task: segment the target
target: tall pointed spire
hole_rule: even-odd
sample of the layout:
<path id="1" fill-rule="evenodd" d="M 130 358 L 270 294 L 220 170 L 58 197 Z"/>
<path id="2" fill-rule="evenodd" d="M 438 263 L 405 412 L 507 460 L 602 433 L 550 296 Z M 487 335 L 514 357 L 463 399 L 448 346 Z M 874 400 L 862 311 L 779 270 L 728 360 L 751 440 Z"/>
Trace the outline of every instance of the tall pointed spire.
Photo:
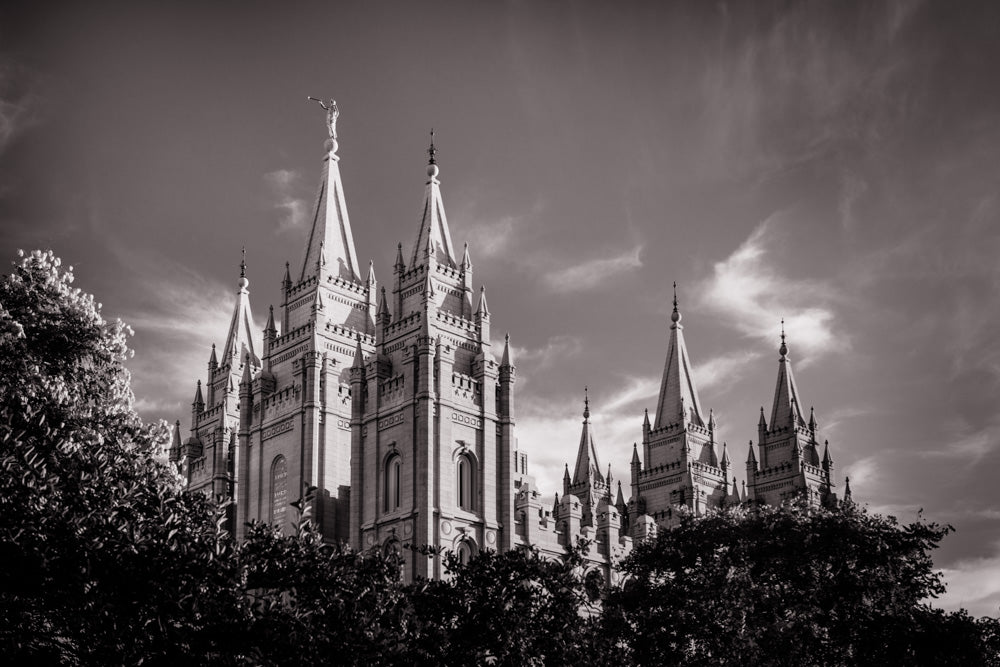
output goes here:
<path id="1" fill-rule="evenodd" d="M 456 258 L 440 191 L 440 182 L 437 178 L 439 171 L 436 161 L 437 150 L 433 141 L 434 135 L 432 129 L 430 147 L 428 151 L 430 157 L 426 172 L 428 177 L 425 190 L 424 204 L 421 222 L 410 265 L 412 267 L 422 263 L 428 248 L 433 252 L 433 257 L 437 262 L 453 268 L 459 268 Z"/>
<path id="2" fill-rule="evenodd" d="M 509 343 L 510 338 L 509 333 L 506 333 L 505 336 L 504 348 L 501 361 L 501 366 L 508 367 L 512 365 L 512 356 Z"/>
<path id="3" fill-rule="evenodd" d="M 676 292 L 676 283 L 674 283 L 674 294 L 669 343 L 656 414 L 655 425 L 657 429 L 672 423 L 692 423 L 698 426 L 706 426 L 692 373 L 691 366 L 683 335 L 683 327 L 680 323 L 682 318 L 678 308 Z"/>
<path id="4" fill-rule="evenodd" d="M 480 296 L 476 311 L 476 314 L 488 316 L 490 314 L 486 298 L 486 292 L 485 285 L 481 285 Z"/>
<path id="5" fill-rule="evenodd" d="M 337 143 L 332 134 L 326 145 L 328 153 L 324 158 L 321 182 L 315 208 L 300 279 L 304 279 L 318 269 L 322 277 L 330 274 L 351 282 L 361 283 L 361 277 L 338 164 L 340 158 L 336 155 Z M 325 250 L 327 262 L 320 262 L 321 244 Z"/>
<path id="6" fill-rule="evenodd" d="M 233 367 L 238 361 L 234 362 L 234 358 L 238 360 L 249 354 L 252 361 L 255 365 L 259 366 L 261 362 L 256 352 L 254 338 L 254 325 L 250 305 L 248 288 L 249 282 L 246 276 L 245 249 L 244 257 L 241 263 L 241 274 L 238 280 L 237 298 L 226 339 L 221 365 Z"/>
<path id="7" fill-rule="evenodd" d="M 784 328 L 784 321 L 782 318 L 781 327 L 781 343 L 779 349 L 779 368 L 770 423 L 770 429 L 803 427 L 807 425 L 801 410 L 801 405 L 788 354 L 788 350 Z"/>
<path id="8" fill-rule="evenodd" d="M 593 481 L 604 481 L 591 429 L 588 391 L 585 386 L 585 404 L 583 414 L 584 418 L 576 463 L 572 480 L 574 484 L 585 482 L 589 478 Z"/>

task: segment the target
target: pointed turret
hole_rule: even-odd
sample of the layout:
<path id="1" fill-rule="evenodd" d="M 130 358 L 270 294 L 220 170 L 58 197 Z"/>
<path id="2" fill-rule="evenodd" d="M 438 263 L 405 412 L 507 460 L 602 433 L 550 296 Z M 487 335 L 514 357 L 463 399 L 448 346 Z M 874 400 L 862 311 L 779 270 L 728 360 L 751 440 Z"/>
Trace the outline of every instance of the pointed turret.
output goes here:
<path id="1" fill-rule="evenodd" d="M 770 423 L 770 429 L 806 427 L 806 423 L 801 413 L 801 407 L 788 353 L 784 328 L 784 322 L 782 319 L 781 344 L 779 348 L 779 368 Z"/>
<path id="2" fill-rule="evenodd" d="M 286 292 L 292 288 L 292 282 L 290 274 L 290 264 L 286 260 L 285 267 L 285 272 L 284 276 L 282 280 L 282 289 Z"/>
<path id="3" fill-rule="evenodd" d="M 472 270 L 472 264 L 470 256 L 468 243 L 465 243 L 462 264 L 462 268 L 466 271 Z"/>
<path id="4" fill-rule="evenodd" d="M 481 285 L 480 296 L 476 311 L 476 315 L 481 316 L 489 316 L 489 310 L 486 298 L 486 292 L 485 285 Z"/>
<path id="5" fill-rule="evenodd" d="M 737 478 L 733 475 L 731 490 L 727 498 L 727 502 L 731 505 L 735 506 L 740 504 L 742 500 L 737 482 Z"/>
<path id="6" fill-rule="evenodd" d="M 661 386 L 656 414 L 655 425 L 656 429 L 675 423 L 685 424 L 690 423 L 702 427 L 706 425 L 692 374 L 690 362 L 683 335 L 683 326 L 679 323 L 682 319 L 678 309 L 675 284 L 675 288 L 668 351 Z"/>
<path id="7" fill-rule="evenodd" d="M 588 390 L 585 386 L 585 405 L 583 413 L 583 424 L 576 463 L 572 480 L 574 484 L 583 483 L 589 479 L 593 481 L 604 482 L 604 478 L 600 470 L 600 466 L 591 429 L 590 420 L 589 399 Z"/>
<path id="8" fill-rule="evenodd" d="M 563 486 L 564 490 L 564 496 L 569 493 L 569 488 L 571 484 L 571 480 L 567 462 L 564 468 Z"/>
<path id="9" fill-rule="evenodd" d="M 274 318 L 274 312 L 273 305 L 269 305 L 269 316 L 264 331 L 266 337 L 273 340 L 277 335 L 277 329 Z"/>
<path id="10" fill-rule="evenodd" d="M 510 338 L 509 333 L 505 333 L 505 340 L 501 363 L 501 367 L 510 367 L 513 365 L 512 360 L 512 355 L 510 349 L 509 340 Z"/>
<path id="11" fill-rule="evenodd" d="M 720 466 L 724 472 L 731 467 L 731 460 L 729 454 L 728 455 L 727 443 L 723 442 L 722 450 L 722 454 L 720 462 Z"/>
<path id="12" fill-rule="evenodd" d="M 336 154 L 337 144 L 336 140 L 328 140 L 326 146 L 328 153 L 324 156 L 321 180 L 300 279 L 304 280 L 315 271 L 319 273 L 321 282 L 330 275 L 355 283 L 361 283 L 360 272 L 339 169 L 339 158 Z"/>
<path id="13" fill-rule="evenodd" d="M 850 486 L 850 480 L 849 476 L 845 476 L 845 486 L 843 498 L 843 503 L 852 503 L 852 492 Z"/>
<path id="14" fill-rule="evenodd" d="M 360 333 L 357 337 L 357 341 L 354 354 L 353 365 L 352 367 L 359 369 L 364 368 L 364 357 L 363 350 L 361 344 L 361 338 Z"/>
<path id="15" fill-rule="evenodd" d="M 218 367 L 218 363 L 215 344 L 213 343 L 211 347 L 211 351 L 210 358 L 208 363 L 208 367 L 210 371 L 214 370 Z"/>
<path id="16" fill-rule="evenodd" d="M 432 301 L 435 295 L 435 289 L 434 291 L 433 281 L 429 272 L 426 276 L 424 285 L 423 296 L 424 300 L 428 302 Z"/>
<path id="17" fill-rule="evenodd" d="M 631 465 L 634 466 L 641 465 L 641 461 L 637 449 L 637 443 L 633 443 L 633 454 L 631 460 Z"/>
<path id="18" fill-rule="evenodd" d="M 244 358 L 243 370 L 240 382 L 241 385 L 248 384 L 252 381 L 251 360 L 248 353 Z"/>
<path id="19" fill-rule="evenodd" d="M 366 281 L 366 284 L 370 286 L 374 286 L 377 282 L 375 278 L 374 271 L 374 265 L 373 260 L 370 260 Z"/>
<path id="20" fill-rule="evenodd" d="M 180 459 L 182 446 L 180 430 L 180 421 L 176 420 L 174 427 L 172 430 L 171 444 L 168 453 L 169 461 L 176 462 Z"/>
<path id="21" fill-rule="evenodd" d="M 388 309 L 386 292 L 384 286 L 382 286 L 379 293 L 377 316 L 377 323 L 383 325 L 387 325 L 391 322 L 391 317 Z"/>
<path id="22" fill-rule="evenodd" d="M 197 382 L 195 398 L 194 397 L 193 405 L 198 407 L 200 412 L 204 407 L 205 403 L 203 397 L 201 380 L 198 380 Z"/>
<path id="23" fill-rule="evenodd" d="M 751 464 L 756 470 L 757 460 L 755 455 L 753 442 L 750 440 L 747 462 L 748 468 Z"/>
<path id="24" fill-rule="evenodd" d="M 411 268 L 426 261 L 426 254 L 429 250 L 432 260 L 452 268 L 458 268 L 440 190 L 440 182 L 437 178 L 439 171 L 436 161 L 436 150 L 434 146 L 432 130 L 429 152 L 430 157 L 427 172 L 428 179 L 426 185 L 422 218 L 411 261 Z"/>
<path id="25" fill-rule="evenodd" d="M 397 248 L 397 256 L 394 265 L 394 270 L 398 273 L 403 273 L 405 270 L 405 264 L 403 260 L 402 243 L 398 243 Z"/>
<path id="26" fill-rule="evenodd" d="M 821 464 L 823 469 L 829 472 L 834 466 L 834 461 L 832 456 L 829 451 L 829 443 L 827 439 L 824 443 L 824 450 Z"/>
<path id="27" fill-rule="evenodd" d="M 249 282 L 246 276 L 246 266 L 245 259 L 241 262 L 241 274 L 238 280 L 237 298 L 226 339 L 221 365 L 231 367 L 248 353 L 255 365 L 260 366 L 260 358 L 257 354 L 255 347 L 253 331 L 254 324 L 250 305 L 248 288 Z"/>
<path id="28" fill-rule="evenodd" d="M 813 406 L 810 409 L 810 415 L 808 425 L 810 430 L 815 432 L 817 430 L 818 426 L 817 422 L 815 418 L 815 412 Z"/>

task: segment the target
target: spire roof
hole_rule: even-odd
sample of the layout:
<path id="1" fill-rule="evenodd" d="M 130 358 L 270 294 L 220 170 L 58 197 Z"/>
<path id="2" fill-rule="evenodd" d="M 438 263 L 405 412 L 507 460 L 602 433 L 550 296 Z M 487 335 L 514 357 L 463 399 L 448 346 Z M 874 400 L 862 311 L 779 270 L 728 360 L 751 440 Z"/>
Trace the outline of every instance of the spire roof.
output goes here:
<path id="1" fill-rule="evenodd" d="M 249 282 L 245 275 L 246 266 L 244 260 L 241 264 L 241 275 L 238 281 L 237 297 L 227 336 L 222 358 L 222 365 L 232 367 L 234 358 L 241 359 L 248 353 L 255 365 L 260 366 L 260 359 L 256 352 L 253 331 L 253 319 L 250 305 L 248 288 Z"/>
<path id="2" fill-rule="evenodd" d="M 322 277 L 331 274 L 352 282 L 361 283 L 360 272 L 339 169 L 339 158 L 335 153 L 337 146 L 335 141 L 326 145 L 330 150 L 324 158 L 321 180 L 300 279 L 304 279 L 318 268 Z M 326 262 L 319 261 L 325 249 Z"/>
<path id="3" fill-rule="evenodd" d="M 779 368 L 770 422 L 770 429 L 783 428 L 805 427 L 806 423 L 801 413 L 801 405 L 788 354 L 784 329 L 784 322 L 782 319 L 781 344 L 779 348 Z"/>
<path id="4" fill-rule="evenodd" d="M 508 332 L 505 336 L 504 348 L 501 361 L 501 366 L 507 367 L 512 365 L 512 355 L 510 349 L 509 341 L 510 337 Z"/>
<path id="5" fill-rule="evenodd" d="M 440 182 L 437 178 L 439 171 L 435 158 L 437 151 L 434 146 L 432 129 L 429 153 L 430 157 L 427 173 L 428 179 L 426 183 L 423 212 L 410 266 L 416 266 L 423 263 L 423 259 L 429 248 L 436 261 L 452 268 L 458 267 L 440 190 Z"/>
<path id="6" fill-rule="evenodd" d="M 486 295 L 486 289 L 484 284 L 481 287 L 479 300 L 476 311 L 476 314 L 483 316 L 483 315 L 487 316 L 490 314 L 487 302 Z"/>
<path id="7" fill-rule="evenodd" d="M 691 365 L 683 335 L 683 326 L 679 323 L 682 319 L 678 309 L 675 284 L 669 343 L 656 414 L 655 428 L 660 428 L 672 423 L 691 423 L 704 427 L 705 423 L 699 398 L 692 374 Z"/>
<path id="8" fill-rule="evenodd" d="M 603 482 L 604 478 L 600 470 L 600 465 L 592 432 L 590 421 L 589 396 L 585 387 L 585 405 L 583 415 L 584 419 L 573 478 L 573 484 L 585 482 L 589 479 Z"/>

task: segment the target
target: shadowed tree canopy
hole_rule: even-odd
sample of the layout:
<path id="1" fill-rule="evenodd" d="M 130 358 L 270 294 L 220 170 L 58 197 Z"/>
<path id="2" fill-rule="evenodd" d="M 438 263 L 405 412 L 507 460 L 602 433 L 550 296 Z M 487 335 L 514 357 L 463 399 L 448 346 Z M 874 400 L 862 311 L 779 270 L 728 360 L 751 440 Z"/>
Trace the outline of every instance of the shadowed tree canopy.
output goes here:
<path id="1" fill-rule="evenodd" d="M 918 521 L 907 526 L 849 504 L 832 511 L 797 503 L 774 507 L 744 507 L 697 517 L 687 514 L 677 528 L 638 545 L 622 565 L 627 581 L 607 599 L 604 622 L 629 648 L 631 659 L 640 664 L 736 664 L 787 665 L 924 664 L 987 665 L 997 658 L 995 639 L 991 654 L 982 630 L 995 621 L 984 619 L 982 627 L 965 613 L 945 613 L 925 603 L 945 590 L 939 573 L 933 570 L 931 552 L 952 527 Z"/>

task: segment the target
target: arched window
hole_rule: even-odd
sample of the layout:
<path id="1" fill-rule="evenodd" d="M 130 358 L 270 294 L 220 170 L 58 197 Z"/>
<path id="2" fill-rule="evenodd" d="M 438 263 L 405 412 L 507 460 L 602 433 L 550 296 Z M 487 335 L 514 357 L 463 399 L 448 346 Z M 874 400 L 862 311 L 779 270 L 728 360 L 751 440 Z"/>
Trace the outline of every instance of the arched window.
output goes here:
<path id="1" fill-rule="evenodd" d="M 466 454 L 462 454 L 458 456 L 456 464 L 457 503 L 460 508 L 469 511 L 474 511 L 475 507 L 475 468 L 472 458 Z"/>
<path id="2" fill-rule="evenodd" d="M 284 456 L 280 455 L 274 459 L 271 468 L 271 486 L 270 519 L 271 524 L 280 528 L 284 528 L 286 510 L 288 503 L 287 472 L 287 464 Z"/>
<path id="3" fill-rule="evenodd" d="M 400 455 L 393 455 L 387 462 L 385 467 L 384 502 L 384 507 L 386 512 L 394 511 L 400 507 L 401 460 Z"/>

